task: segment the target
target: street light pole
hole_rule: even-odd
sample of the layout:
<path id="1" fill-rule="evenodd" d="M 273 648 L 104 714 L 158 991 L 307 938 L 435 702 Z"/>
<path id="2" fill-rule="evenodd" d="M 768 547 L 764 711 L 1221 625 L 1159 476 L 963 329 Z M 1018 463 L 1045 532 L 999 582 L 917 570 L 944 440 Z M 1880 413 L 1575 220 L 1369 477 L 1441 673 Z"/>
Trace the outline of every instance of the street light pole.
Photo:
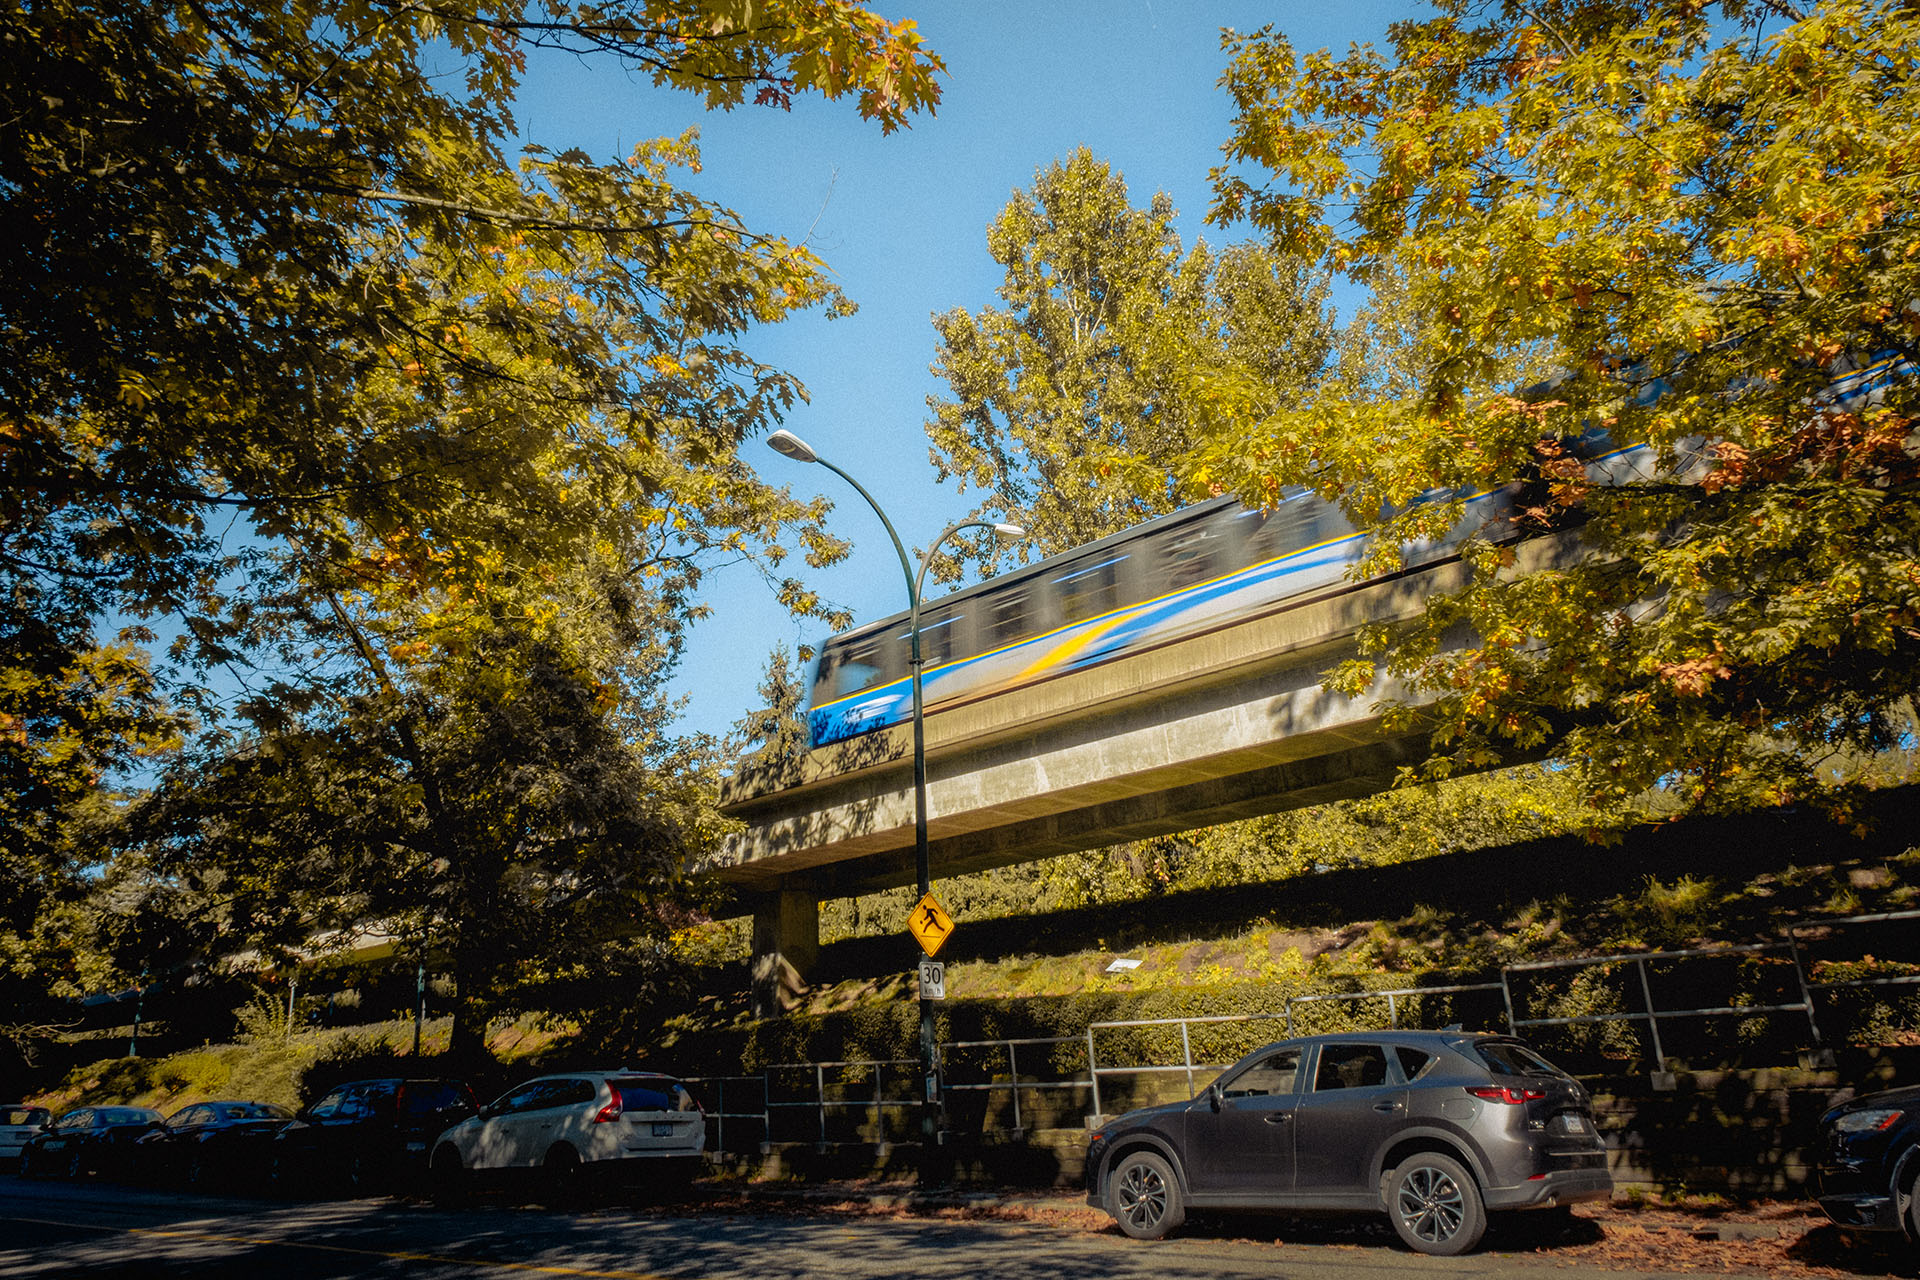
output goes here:
<path id="1" fill-rule="evenodd" d="M 915 854 L 918 891 L 922 899 L 931 892 L 928 830 L 922 660 L 920 637 L 921 592 L 930 559 L 949 536 L 966 528 L 987 528 L 1004 537 L 1023 538 L 1026 530 L 1017 525 L 970 520 L 947 526 L 921 557 L 917 573 L 899 536 L 877 500 L 850 474 L 823 458 L 792 432 L 777 430 L 767 439 L 770 447 L 792 460 L 822 465 L 849 483 L 876 513 L 892 542 L 904 574 L 909 600 L 909 654 L 912 720 L 912 754 L 915 807 Z M 919 996 L 919 1064 L 921 1081 L 919 1181 L 923 1187 L 932 1183 L 938 1122 L 938 1097 L 935 1061 L 936 1035 L 933 1003 L 921 989 Z"/>

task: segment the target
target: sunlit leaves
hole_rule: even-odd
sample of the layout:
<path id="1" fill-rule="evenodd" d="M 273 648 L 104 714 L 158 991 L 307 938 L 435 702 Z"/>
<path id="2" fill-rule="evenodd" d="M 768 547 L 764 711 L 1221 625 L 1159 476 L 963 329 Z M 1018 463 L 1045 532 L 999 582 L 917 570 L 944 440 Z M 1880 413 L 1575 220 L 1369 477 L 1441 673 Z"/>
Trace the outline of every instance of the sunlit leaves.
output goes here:
<path id="1" fill-rule="evenodd" d="M 1441 771 L 1511 747 L 1549 748 L 1578 766 L 1598 801 L 1658 784 L 1708 804 L 1839 792 L 1847 763 L 1899 740 L 1920 657 L 1913 377 L 1902 374 L 1868 400 L 1821 402 L 1824 390 L 1864 362 L 1913 360 L 1920 337 L 1920 254 L 1910 142 L 1920 125 L 1913 83 L 1920 29 L 1910 9 L 1844 0 L 1795 14 L 1778 7 L 1654 2 L 1547 6 L 1444 0 L 1431 18 L 1395 25 L 1388 48 L 1298 56 L 1275 30 L 1229 39 L 1226 84 L 1239 114 L 1216 184 L 1216 217 L 1264 227 L 1276 242 L 1392 291 L 1410 379 L 1370 383 L 1350 369 L 1344 398 L 1272 409 L 1201 450 L 1196 465 L 1257 497 L 1279 481 L 1312 482 L 1382 528 L 1386 549 L 1418 531 L 1417 495 L 1536 477 L 1529 516 L 1546 524 L 1581 518 L 1589 557 L 1577 567 L 1520 577 L 1479 556 L 1484 577 L 1410 633 L 1381 638 L 1394 664 L 1442 695 Z M 1622 445 L 1646 442 L 1660 466 L 1636 485 L 1597 491 L 1561 443 L 1598 429 Z M 1435 645 L 1444 627 L 1469 627 L 1481 640 L 1465 652 Z M 1552 389 L 1515 394 L 1551 369 Z"/>
<path id="2" fill-rule="evenodd" d="M 807 247 L 758 233 L 685 186 L 701 159 L 691 132 L 610 159 L 534 146 L 510 155 L 512 99 L 531 47 L 563 48 L 626 65 L 721 109 L 813 93 L 841 99 L 887 131 L 937 103 L 940 66 L 912 29 L 842 0 L 647 0 L 589 5 L 530 0 L 420 8 L 368 1 L 98 7 L 55 0 L 1 15 L 0 172 L 11 224 L 0 244 L 0 570 L 11 664 L 0 702 L 27 819 L 59 827 L 53 792 L 87 785 L 178 729 L 162 691 L 203 715 L 194 754 L 178 763 L 145 866 L 179 869 L 187 852 L 217 849 L 231 861 L 226 900 L 264 903 L 274 889 L 330 918 L 383 909 L 412 922 L 486 917 L 477 896 L 579 869 L 586 842 L 623 850 L 605 868 L 640 884 L 713 824 L 694 801 L 699 773 L 662 733 L 670 712 L 658 696 L 712 564 L 756 559 L 768 574 L 794 541 L 820 561 L 842 550 L 818 525 L 825 508 L 764 485 L 737 452 L 805 396 L 797 380 L 747 350 L 748 333 L 804 309 L 848 307 Z M 95 632 L 116 616 L 155 620 L 173 632 L 166 663 L 150 675 L 135 654 L 99 644 Z M 285 911 L 254 916 L 260 938 L 313 924 Z M 458 879 L 466 899 L 431 898 L 435 875 Z M 569 847 L 550 859 L 532 832 Z"/>
<path id="3" fill-rule="evenodd" d="M 1091 541 L 1191 500 L 1195 491 L 1170 481 L 1172 463 L 1194 445 L 1204 396 L 1222 393 L 1228 370 L 1240 370 L 1266 394 L 1287 394 L 1322 371 L 1332 343 L 1324 280 L 1295 262 L 1245 244 L 1217 254 L 1203 244 L 1186 251 L 1172 227 L 1173 208 L 1163 193 L 1142 210 L 1130 204 L 1123 178 L 1083 148 L 1040 171 L 1032 188 L 1017 192 L 988 230 L 987 250 L 1005 269 L 1000 306 L 935 316 L 940 344 L 935 372 L 946 381 L 950 398 L 934 400 L 927 430 L 937 471 L 984 495 L 973 517 L 1015 521 L 1031 532 L 1030 550 L 1048 554 Z M 1018 551 L 988 539 L 974 545 L 983 566 Z"/>

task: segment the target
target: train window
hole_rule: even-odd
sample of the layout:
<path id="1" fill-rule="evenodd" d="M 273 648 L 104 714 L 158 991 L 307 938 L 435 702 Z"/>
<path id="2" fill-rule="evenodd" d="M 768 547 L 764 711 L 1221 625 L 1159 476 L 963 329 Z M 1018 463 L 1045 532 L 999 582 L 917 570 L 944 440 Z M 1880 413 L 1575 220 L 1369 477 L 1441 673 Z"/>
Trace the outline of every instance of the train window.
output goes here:
<path id="1" fill-rule="evenodd" d="M 1170 590 L 1178 590 L 1202 582 L 1215 575 L 1215 566 L 1221 559 L 1222 546 L 1219 534 L 1203 526 L 1180 535 L 1166 544 L 1163 552 L 1165 579 Z"/>
<path id="2" fill-rule="evenodd" d="M 943 613 L 922 614 L 920 630 L 920 649 L 924 667 L 929 668 L 953 661 L 956 656 L 956 633 L 964 615 Z M 899 637 L 903 653 L 911 653 L 910 634 L 903 629 Z"/>
<path id="3" fill-rule="evenodd" d="M 988 647 L 999 647 L 1020 639 L 1032 632 L 1032 619 L 1027 590 L 1005 590 L 987 601 Z"/>
<path id="4" fill-rule="evenodd" d="M 881 643 L 876 638 L 848 646 L 841 655 L 832 673 L 832 696 L 838 698 L 852 695 L 882 682 L 885 677 L 885 666 Z"/>
<path id="5" fill-rule="evenodd" d="M 1291 553 L 1352 531 L 1335 506 L 1316 496 L 1302 493 L 1285 499 L 1270 511 L 1256 538 L 1253 559 L 1266 559 Z"/>
<path id="6" fill-rule="evenodd" d="M 1305 545 L 1305 520 L 1302 502 L 1296 501 L 1284 502 L 1269 511 L 1259 513 L 1262 521 L 1249 543 L 1251 558 L 1256 561 L 1274 558 L 1288 553 Z"/>
<path id="7" fill-rule="evenodd" d="M 1053 581 L 1061 604 L 1062 622 L 1073 623 L 1109 612 L 1119 606 L 1118 569 L 1127 556 L 1121 555 L 1090 565 L 1077 566 Z"/>

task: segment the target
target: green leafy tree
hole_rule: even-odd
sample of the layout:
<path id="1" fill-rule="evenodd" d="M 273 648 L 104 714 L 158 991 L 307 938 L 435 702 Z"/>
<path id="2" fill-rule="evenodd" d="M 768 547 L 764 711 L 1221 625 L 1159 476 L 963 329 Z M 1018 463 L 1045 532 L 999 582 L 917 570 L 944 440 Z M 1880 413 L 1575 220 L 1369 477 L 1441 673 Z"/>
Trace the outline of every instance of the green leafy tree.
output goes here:
<path id="1" fill-rule="evenodd" d="M 0 178 L 15 231 L 0 246 L 0 324 L 10 355 L 0 372 L 0 587 L 12 663 L 39 682 L 8 732 L 35 735 L 68 704 L 98 701 L 71 673 L 91 665 L 102 618 L 169 618 L 179 634 L 172 656 L 193 671 L 241 660 L 261 640 L 262 610 L 295 608 L 303 593 L 250 590 L 284 548 L 337 576 L 494 558 L 519 564 L 572 562 L 594 540 L 608 540 L 673 591 L 688 588 L 702 549 L 759 550 L 772 566 L 789 531 L 816 555 L 833 555 L 812 507 L 760 484 L 733 449 L 778 416 L 803 390 L 737 346 L 743 332 L 807 306 L 844 306 L 808 249 L 760 234 L 673 183 L 674 170 L 699 164 L 692 138 L 650 141 L 611 163 L 535 147 L 510 157 L 511 98 L 530 47 L 613 58 L 723 109 L 811 92 L 848 97 L 887 130 L 935 102 L 938 66 L 906 23 L 892 25 L 845 0 L 780 0 L 748 7 L 694 0 L 405 7 L 380 4 L 97 6 L 53 0 L 0 14 L 0 41 L 12 68 L 1 91 Z M 189 708 L 212 713 L 202 681 L 175 685 Z M 647 567 L 635 549 L 673 543 Z"/>
<path id="2" fill-rule="evenodd" d="M 343 608 L 336 621 L 367 675 L 354 692 L 273 731 L 223 743 L 210 737 L 128 820 L 125 837 L 171 901 L 200 901 L 228 944 L 241 937 L 291 956 L 323 945 L 329 933 L 373 927 L 451 971 L 456 981 L 455 1049 L 472 1054 L 492 1016 L 538 1003 L 542 983 L 568 983 L 639 941 L 663 937 L 677 917 L 664 902 L 685 859 L 718 834 L 707 771 L 657 734 L 647 674 L 634 668 L 647 613 L 595 610 L 595 599 L 619 588 L 581 573 L 571 583 L 573 598 L 552 587 L 513 610 L 502 591 L 472 608 L 445 601 L 434 620 L 399 627 L 394 610 Z"/>
<path id="3" fill-rule="evenodd" d="M 1579 516 L 1587 555 L 1570 568 L 1519 574 L 1501 546 L 1469 547 L 1474 581 L 1409 628 L 1370 639 L 1439 702 L 1431 774 L 1483 766 L 1514 746 L 1568 760 L 1597 804 L 1661 785 L 1688 803 L 1726 806 L 1813 796 L 1845 809 L 1849 784 L 1835 762 L 1895 743 L 1920 660 L 1920 490 L 1911 440 L 1917 383 L 1908 370 L 1867 403 L 1822 400 L 1825 389 L 1857 364 L 1916 356 L 1920 263 L 1908 142 L 1919 125 L 1920 22 L 1909 7 L 1858 2 L 1530 4 L 1443 0 L 1429 19 L 1395 24 L 1387 49 L 1299 55 L 1275 29 L 1226 39 L 1236 127 L 1216 177 L 1216 219 L 1252 223 L 1275 246 L 1369 281 L 1402 272 L 1409 329 L 1421 344 L 1410 394 L 1287 404 L 1248 381 L 1221 380 L 1213 434 L 1196 456 L 1195 475 L 1257 495 L 1277 483 L 1308 482 L 1378 528 L 1381 563 L 1403 542 L 1451 522 L 1458 507 L 1413 498 L 1539 475 L 1539 517 Z M 1599 488 L 1561 443 L 1599 427 L 1621 445 L 1647 443 L 1658 466 L 1636 483 Z M 1565 376 L 1547 392 L 1520 396 L 1509 379 L 1519 355 L 1549 359 Z M 1471 631 L 1471 645 L 1448 650 L 1440 638 Z"/>
<path id="4" fill-rule="evenodd" d="M 711 558 L 751 558 L 797 610 L 818 606 L 777 568 L 793 544 L 818 561 L 841 553 L 817 522 L 826 508 L 761 484 L 736 447 L 777 420 L 805 390 L 741 346 L 747 331 L 807 308 L 846 309 L 811 250 L 761 233 L 677 184 L 700 160 L 692 135 L 646 142 L 611 162 L 535 146 L 510 155 L 512 93 L 533 48 L 611 59 L 718 108 L 786 105 L 799 93 L 846 99 L 886 131 L 936 103 L 939 65 L 913 31 L 845 0 L 633 0 L 582 6 L 544 0 L 491 4 L 91 5 L 53 0 L 0 13 L 9 73 L 0 89 L 0 185 L 15 233 L 0 238 L 0 603 L 0 741 L 13 821 L 52 850 L 86 787 L 197 723 L 198 736 L 146 818 L 150 876 L 226 876 L 213 902 L 233 944 L 287 935 L 273 915 L 335 902 L 309 925 L 359 907 L 454 931 L 476 1016 L 497 977 L 489 939 L 543 940 L 519 905 L 573 902 L 566 885 L 595 883 L 580 847 L 631 839 L 645 869 L 701 825 L 681 808 L 698 771 L 650 734 L 668 713 L 640 689 L 673 661 Z M 153 633 L 107 634 L 119 619 L 173 633 L 165 661 L 151 666 L 133 649 Z M 640 883 L 618 858 L 604 874 Z"/>
<path id="5" fill-rule="evenodd" d="M 1162 192 L 1143 211 L 1130 204 L 1123 178 L 1084 147 L 1038 172 L 1032 189 L 1017 191 L 988 231 L 988 252 L 1007 269 L 999 306 L 935 316 L 940 346 L 934 372 L 947 382 L 951 399 L 931 398 L 928 430 L 936 472 L 984 494 L 972 518 L 1017 521 L 1031 532 L 1030 548 L 1044 555 L 1094 540 L 1192 500 L 1170 477 L 1171 467 L 1195 445 L 1195 370 L 1211 361 L 1242 368 L 1274 388 L 1305 386 L 1324 370 L 1333 345 L 1325 276 L 1258 246 L 1241 245 L 1217 254 L 1203 244 L 1186 252 L 1171 224 L 1175 210 Z M 985 569 L 1010 552 L 988 539 L 976 539 L 969 552 Z"/>

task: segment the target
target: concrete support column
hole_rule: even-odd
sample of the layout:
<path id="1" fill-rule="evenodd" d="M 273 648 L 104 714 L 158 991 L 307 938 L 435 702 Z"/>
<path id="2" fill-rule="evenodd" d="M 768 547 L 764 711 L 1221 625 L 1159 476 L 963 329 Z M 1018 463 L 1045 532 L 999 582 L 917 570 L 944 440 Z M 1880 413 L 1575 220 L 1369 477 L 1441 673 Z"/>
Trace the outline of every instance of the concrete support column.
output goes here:
<path id="1" fill-rule="evenodd" d="M 791 1011 L 809 984 L 819 951 L 819 900 L 811 889 L 782 889 L 760 896 L 754 904 L 751 969 L 752 981 L 752 1010 L 756 1017 L 777 1017 Z"/>

